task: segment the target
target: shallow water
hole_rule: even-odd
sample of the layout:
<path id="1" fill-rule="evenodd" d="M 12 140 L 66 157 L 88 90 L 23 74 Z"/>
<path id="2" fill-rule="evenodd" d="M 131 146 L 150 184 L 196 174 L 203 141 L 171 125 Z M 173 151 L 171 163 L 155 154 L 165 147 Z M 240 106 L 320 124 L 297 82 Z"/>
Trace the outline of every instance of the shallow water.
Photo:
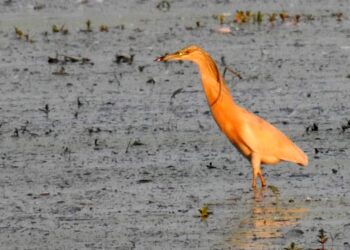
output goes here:
<path id="1" fill-rule="evenodd" d="M 259 6 L 257 1 L 231 3 L 227 1 L 197 1 L 172 3 L 168 13 L 155 8 L 158 2 L 132 1 L 117 3 L 113 1 L 89 1 L 87 5 L 76 1 L 55 1 L 38 10 L 24 1 L 14 1 L 9 5 L 0 2 L 0 90 L 0 142 L 1 161 L 0 242 L 3 249 L 104 249 L 280 249 L 294 242 L 306 249 L 316 249 L 318 230 L 322 228 L 334 237 L 332 249 L 345 249 L 350 244 L 349 151 L 350 129 L 344 131 L 340 128 L 350 120 L 349 98 L 350 94 L 349 81 L 349 2 L 310 1 L 306 4 L 287 1 L 276 4 L 270 0 Z M 268 184 L 277 187 L 281 193 L 277 196 L 268 188 L 257 193 L 251 191 L 251 171 L 248 164 L 220 133 L 209 113 L 195 65 L 188 63 L 153 63 L 155 57 L 178 49 L 192 43 L 199 44 L 211 53 L 222 72 L 221 56 L 230 67 L 241 73 L 243 80 L 238 80 L 228 73 L 225 77 L 237 102 L 271 122 L 293 139 L 309 155 L 310 165 L 305 169 L 286 163 L 263 168 Z M 312 14 L 316 20 L 302 20 L 295 26 L 291 21 L 283 24 L 242 25 L 230 24 L 234 35 L 215 33 L 220 24 L 211 15 L 226 12 L 233 14 L 237 9 L 271 12 L 284 10 L 292 14 Z M 94 65 L 75 63 L 48 64 L 48 56 L 55 58 L 55 54 L 90 58 Z M 35 42 L 29 43 L 15 37 L 13 26 L 21 27 Z M 132 65 L 114 62 L 116 54 L 135 55 Z M 52 34 L 50 26 L 55 23 L 69 28 L 69 35 Z M 201 220 L 198 210 L 207 203 L 212 214 L 205 220 Z M 80 32 L 89 17 L 92 23 L 93 33 Z M 339 23 L 331 13 L 344 12 L 344 19 Z M 306 133 L 306 128 L 315 122 L 320 130 Z M 109 25 L 109 33 L 98 32 L 101 23 Z M 62 65 L 68 75 L 53 75 Z M 172 94 L 179 88 L 183 89 L 172 99 Z M 331 248 L 331 238 L 326 245 Z M 210 161 L 215 168 L 208 168 Z"/>

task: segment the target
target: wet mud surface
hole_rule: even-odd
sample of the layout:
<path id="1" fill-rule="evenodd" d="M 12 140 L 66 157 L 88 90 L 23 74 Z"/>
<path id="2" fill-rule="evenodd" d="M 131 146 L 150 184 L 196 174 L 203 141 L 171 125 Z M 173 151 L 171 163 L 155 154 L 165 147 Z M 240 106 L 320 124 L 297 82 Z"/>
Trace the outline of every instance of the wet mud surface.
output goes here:
<path id="1" fill-rule="evenodd" d="M 248 2 L 212 1 L 172 2 L 169 10 L 157 7 L 158 1 L 54 1 L 50 2 L 4 1 L 0 2 L 0 169 L 1 198 L 0 203 L 0 249 L 281 249 L 293 242 L 305 249 L 316 249 L 321 246 L 317 241 L 318 231 L 323 228 L 329 237 L 326 247 L 336 249 L 349 249 L 350 239 L 350 155 L 348 122 L 350 118 L 350 40 L 349 1 L 316 1 Z M 210 115 L 195 66 L 189 63 L 154 63 L 154 58 L 193 43 L 198 44 L 212 54 L 222 72 L 224 63 L 242 75 L 241 81 L 227 72 L 225 77 L 237 102 L 271 122 L 293 139 L 309 156 L 310 165 L 305 169 L 289 163 L 264 167 L 267 184 L 278 188 L 279 195 L 274 188 L 253 192 L 250 187 L 252 175 L 249 165 L 220 132 Z M 216 32 L 220 25 L 213 15 L 227 12 L 233 14 L 239 9 L 271 13 L 283 11 L 302 15 L 299 23 L 285 22 L 240 25 L 230 22 L 231 34 Z M 14 25 L 30 35 L 33 44 L 15 36 Z M 63 25 L 70 30 L 67 35 L 50 32 L 52 24 Z M 207 219 L 201 219 L 198 210 L 206 204 L 211 212 Z M 91 20 L 92 32 L 83 32 L 87 18 Z M 98 28 L 102 24 L 109 26 L 109 32 L 100 32 Z M 339 22 L 333 14 L 341 11 L 345 15 Z M 49 57 L 59 60 L 49 63 Z M 63 56 L 75 57 L 76 61 Z M 307 20 L 308 13 L 314 17 Z"/>

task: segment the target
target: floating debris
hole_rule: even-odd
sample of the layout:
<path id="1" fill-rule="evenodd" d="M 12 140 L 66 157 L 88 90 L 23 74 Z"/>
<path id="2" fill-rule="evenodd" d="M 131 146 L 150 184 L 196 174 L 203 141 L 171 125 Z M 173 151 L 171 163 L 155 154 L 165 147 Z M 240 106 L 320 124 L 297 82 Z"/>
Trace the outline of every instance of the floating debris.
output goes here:
<path id="1" fill-rule="evenodd" d="M 89 135 L 94 134 L 92 133 L 97 133 L 101 132 L 101 129 L 98 127 L 90 127 L 92 128 L 88 128 L 88 131 Z"/>
<path id="2" fill-rule="evenodd" d="M 182 92 L 183 88 L 180 88 L 176 90 L 172 93 L 171 98 L 171 99 L 175 98 L 176 95 Z"/>
<path id="3" fill-rule="evenodd" d="M 59 70 L 52 73 L 54 75 L 61 75 L 59 76 L 70 75 L 64 70 L 66 69 L 62 66 Z"/>
<path id="4" fill-rule="evenodd" d="M 335 17 L 337 18 L 335 19 L 339 22 L 341 22 L 343 18 L 343 16 L 344 16 L 342 12 L 338 12 L 336 13 L 331 13 L 333 14 L 330 16 Z"/>
<path id="5" fill-rule="evenodd" d="M 341 126 L 342 132 L 344 132 L 349 129 L 350 129 L 350 120 L 348 120 L 347 124 Z"/>
<path id="6" fill-rule="evenodd" d="M 238 72 L 233 70 L 227 66 L 226 65 L 223 73 L 223 77 L 225 77 L 226 71 L 228 71 L 234 75 L 235 76 L 239 78 L 240 79 L 242 79 L 242 77 L 240 73 Z"/>
<path id="7" fill-rule="evenodd" d="M 44 108 L 38 110 L 44 112 L 47 116 L 51 110 L 49 109 L 49 105 L 47 104 L 45 104 Z"/>
<path id="8" fill-rule="evenodd" d="M 136 140 L 130 145 L 135 146 L 139 146 L 146 145 L 139 140 Z"/>
<path id="9" fill-rule="evenodd" d="M 91 59 L 84 57 L 79 57 L 64 55 L 60 55 L 56 53 L 56 56 L 54 57 L 48 57 L 48 63 L 53 64 L 58 64 L 74 63 L 79 62 L 82 64 L 88 64 L 92 65 L 94 64 L 91 60 Z"/>
<path id="10" fill-rule="evenodd" d="M 56 53 L 56 57 L 50 57 L 49 55 L 48 59 L 48 63 L 52 64 L 56 64 L 59 63 L 58 55 Z"/>
<path id="11" fill-rule="evenodd" d="M 80 97 L 78 97 L 77 100 L 77 105 L 79 109 L 83 104 L 80 100 Z"/>
<path id="12" fill-rule="evenodd" d="M 99 140 L 96 138 L 94 141 L 94 146 L 97 147 L 100 145 Z"/>
<path id="13" fill-rule="evenodd" d="M 13 3 L 12 0 L 6 0 L 2 3 L 6 6 L 8 6 L 12 4 Z"/>
<path id="14" fill-rule="evenodd" d="M 143 72 L 143 71 L 146 66 L 138 66 L 138 68 L 139 72 Z"/>
<path id="15" fill-rule="evenodd" d="M 314 21 L 315 19 L 315 17 L 311 14 L 306 14 L 305 17 L 308 21 Z"/>
<path id="16" fill-rule="evenodd" d="M 139 146 L 146 145 L 139 140 L 136 140 L 132 143 L 131 144 L 131 139 L 128 143 L 128 144 L 126 148 L 125 153 L 128 153 L 129 151 L 129 147 L 132 146 Z"/>
<path id="17" fill-rule="evenodd" d="M 133 54 L 129 56 L 121 55 L 117 54 L 116 56 L 115 54 L 115 60 L 114 62 L 118 64 L 125 63 L 129 65 L 131 65 L 132 64 L 134 59 L 134 55 Z"/>
<path id="18" fill-rule="evenodd" d="M 170 98 L 170 105 L 173 105 L 173 100 L 177 94 L 181 93 L 183 89 L 184 88 L 180 88 L 176 90 L 172 93 L 172 94 Z"/>
<path id="19" fill-rule="evenodd" d="M 152 180 L 148 179 L 141 179 L 137 181 L 137 184 L 141 184 L 148 183 L 152 182 Z"/>
<path id="20" fill-rule="evenodd" d="M 211 164 L 213 163 L 211 161 L 208 166 L 207 164 L 206 167 L 209 169 L 216 169 L 217 167 Z"/>
<path id="21" fill-rule="evenodd" d="M 163 0 L 164 1 L 159 2 L 156 7 L 158 8 L 156 9 L 158 9 L 165 12 L 170 10 L 170 8 L 171 6 L 169 1 Z"/>
<path id="22" fill-rule="evenodd" d="M 155 84 L 155 80 L 152 78 L 151 78 L 147 80 L 146 83 L 151 84 Z"/>
<path id="23" fill-rule="evenodd" d="M 18 128 L 15 128 L 14 132 L 13 133 L 12 137 L 19 137 L 19 132 Z"/>
<path id="24" fill-rule="evenodd" d="M 37 4 L 33 6 L 33 9 L 36 10 L 41 10 L 45 8 L 46 7 L 45 4 Z"/>
<path id="25" fill-rule="evenodd" d="M 125 25 L 123 24 L 121 24 L 114 27 L 117 29 L 124 30 L 125 29 Z"/>
<path id="26" fill-rule="evenodd" d="M 64 56 L 64 61 L 67 62 L 75 63 L 76 62 L 80 62 L 82 64 L 89 64 L 93 65 L 93 62 L 92 64 L 91 59 L 84 57 L 80 57 L 82 58 L 69 56 L 64 55 L 63 58 Z"/>
<path id="27" fill-rule="evenodd" d="M 306 130 L 307 134 L 309 132 L 317 132 L 319 129 L 317 124 L 315 123 L 313 123 L 313 124 L 307 127 L 306 126 Z"/>
<path id="28" fill-rule="evenodd" d="M 220 27 L 215 30 L 216 32 L 224 34 L 231 34 L 232 32 L 231 28 L 226 26 L 222 26 L 224 27 Z"/>

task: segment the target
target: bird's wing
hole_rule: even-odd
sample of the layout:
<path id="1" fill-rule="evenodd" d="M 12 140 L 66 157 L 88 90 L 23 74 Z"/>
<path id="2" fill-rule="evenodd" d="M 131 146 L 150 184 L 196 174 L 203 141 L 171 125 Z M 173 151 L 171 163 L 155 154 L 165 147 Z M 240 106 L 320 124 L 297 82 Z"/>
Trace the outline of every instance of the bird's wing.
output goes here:
<path id="1" fill-rule="evenodd" d="M 240 136 L 242 141 L 254 152 L 259 153 L 262 158 L 266 157 L 265 158 L 272 163 L 273 163 L 275 157 L 275 159 L 294 162 L 298 164 L 305 165 L 307 164 L 307 158 L 303 151 L 296 146 L 290 139 L 279 130 L 275 127 L 266 121 L 256 115 L 244 110 L 244 115 L 241 124 L 241 131 Z"/>

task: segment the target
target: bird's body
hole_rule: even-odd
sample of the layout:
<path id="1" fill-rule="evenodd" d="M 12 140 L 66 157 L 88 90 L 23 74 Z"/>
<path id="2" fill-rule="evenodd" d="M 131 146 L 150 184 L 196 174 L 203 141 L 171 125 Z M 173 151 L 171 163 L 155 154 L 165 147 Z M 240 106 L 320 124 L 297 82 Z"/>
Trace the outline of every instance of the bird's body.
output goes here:
<path id="1" fill-rule="evenodd" d="M 260 178 L 262 186 L 267 185 L 260 169 L 260 164 L 275 164 L 281 161 L 289 161 L 305 167 L 308 163 L 307 156 L 291 140 L 275 127 L 266 121 L 236 104 L 227 87 L 224 80 L 220 75 L 215 63 L 208 53 L 196 46 L 192 45 L 181 50 L 173 54 L 158 58 L 157 61 L 184 60 L 188 60 L 192 61 L 198 65 L 205 94 L 214 119 L 221 130 L 235 147 L 251 162 L 253 177 L 252 186 L 256 188 L 256 177 Z"/>

